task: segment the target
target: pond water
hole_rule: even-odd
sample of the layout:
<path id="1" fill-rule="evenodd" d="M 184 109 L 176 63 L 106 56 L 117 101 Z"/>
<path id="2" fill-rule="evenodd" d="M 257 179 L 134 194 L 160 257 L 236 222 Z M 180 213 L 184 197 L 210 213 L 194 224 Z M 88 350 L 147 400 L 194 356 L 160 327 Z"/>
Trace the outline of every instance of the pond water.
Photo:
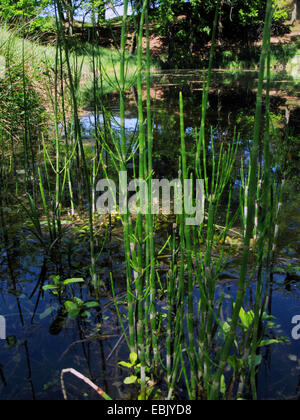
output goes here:
<path id="1" fill-rule="evenodd" d="M 83 229 L 73 229 L 70 221 L 68 226 L 70 233 L 62 241 L 57 259 L 50 259 L 31 232 L 29 223 L 14 224 L 14 215 L 10 216 L 7 208 L 7 219 L 12 226 L 11 243 L 7 249 L 1 242 L 0 255 L 0 315 L 5 316 L 7 340 L 0 340 L 0 399 L 63 399 L 60 384 L 60 371 L 65 368 L 74 368 L 86 375 L 115 399 L 131 399 L 131 389 L 122 382 L 127 373 L 116 364 L 128 358 L 126 344 L 119 342 L 122 328 L 118 324 L 114 306 L 109 296 L 101 298 L 100 309 L 91 309 L 87 318 L 67 319 L 56 296 L 41 289 L 54 273 L 60 273 L 62 278 L 88 277 L 89 252 L 87 239 L 83 235 Z M 300 399 L 300 340 L 292 339 L 292 318 L 300 313 L 300 236 L 299 140 L 300 126 L 299 79 L 293 79 L 282 73 L 273 76 L 271 94 L 271 109 L 274 123 L 281 131 L 287 129 L 295 144 L 289 163 L 289 179 L 284 197 L 284 206 L 279 242 L 278 265 L 272 279 L 272 288 L 269 298 L 269 312 L 276 317 L 277 326 L 273 334 L 289 337 L 290 343 L 282 345 L 276 345 L 263 350 L 263 362 L 258 378 L 258 391 L 260 399 Z M 151 93 L 153 104 L 154 138 L 154 169 L 158 177 L 176 178 L 178 169 L 179 137 L 179 92 L 183 91 L 188 151 L 193 154 L 192 129 L 201 125 L 202 72 L 188 71 L 170 71 L 153 75 Z M 211 127 L 216 146 L 231 141 L 236 127 L 239 133 L 240 155 L 246 162 L 251 144 L 256 96 L 257 72 L 242 72 L 236 75 L 217 70 L 213 75 L 212 89 L 209 96 L 208 135 Z M 109 245 L 104 247 L 97 267 L 102 279 L 109 280 L 109 273 L 113 272 L 121 300 L 124 288 L 121 243 L 121 232 L 115 231 Z M 126 129 L 128 140 L 134 142 L 138 124 L 134 93 L 128 91 Z M 87 387 L 73 378 L 66 378 L 69 399 L 97 399 L 97 395 Z M 236 292 L 237 260 L 233 260 L 218 287 L 230 295 Z M 94 116 L 87 112 L 81 120 L 85 141 L 93 148 Z M 110 105 L 112 130 L 119 131 L 118 94 L 111 94 L 108 99 Z M 95 301 L 87 285 L 75 286 L 83 301 Z M 83 236 L 80 244 L 73 239 L 79 235 Z M 98 116 L 101 123 L 104 117 Z"/>

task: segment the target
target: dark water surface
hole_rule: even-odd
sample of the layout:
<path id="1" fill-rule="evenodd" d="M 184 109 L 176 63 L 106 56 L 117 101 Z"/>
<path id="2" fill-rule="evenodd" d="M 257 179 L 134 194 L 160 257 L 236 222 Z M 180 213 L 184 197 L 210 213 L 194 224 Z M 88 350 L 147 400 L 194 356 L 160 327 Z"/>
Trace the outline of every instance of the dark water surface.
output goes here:
<path id="1" fill-rule="evenodd" d="M 8 219 L 13 227 L 12 244 L 8 249 L 1 245 L 0 252 L 0 314 L 6 317 L 7 341 L 0 340 L 0 399 L 62 399 L 60 383 L 60 371 L 65 368 L 74 368 L 86 375 L 113 397 L 119 399 L 131 399 L 131 389 L 121 383 L 128 373 L 116 365 L 120 360 L 127 360 L 128 354 L 124 341 L 117 346 L 121 332 L 110 296 L 101 298 L 101 310 L 91 309 L 88 318 L 67 319 L 57 298 L 47 291 L 42 291 L 41 286 L 48 283 L 53 273 L 60 273 L 63 278 L 88 276 L 89 253 L 87 240 L 83 237 L 81 245 L 73 239 L 83 231 L 73 231 L 62 240 L 60 255 L 54 260 L 48 258 L 26 223 L 14 225 L 14 216 L 6 209 Z M 284 197 L 284 204 L 278 251 L 278 264 L 274 274 L 268 309 L 276 318 L 275 336 L 287 336 L 290 340 L 289 344 L 275 345 L 262 351 L 263 361 L 258 378 L 258 390 L 260 399 L 300 399 L 300 342 L 292 338 L 292 318 L 300 313 L 300 236 L 299 141 L 289 161 L 289 179 Z M 153 101 L 154 139 L 154 167 L 157 177 L 177 178 L 179 143 L 179 118 L 178 103 L 179 91 L 183 92 L 185 103 L 185 121 L 188 150 L 193 155 L 193 128 L 200 126 L 201 114 L 202 74 L 194 71 L 157 73 L 153 77 L 151 93 Z M 236 127 L 240 135 L 240 155 L 246 163 L 251 144 L 256 96 L 257 76 L 256 72 L 245 72 L 238 75 L 215 71 L 209 99 L 210 107 L 208 113 L 208 134 L 211 126 L 216 149 L 220 144 L 231 141 Z M 275 124 L 283 131 L 283 123 L 288 127 L 290 138 L 299 139 L 300 106 L 299 101 L 299 80 L 288 79 L 286 73 L 273 76 L 271 94 L 271 109 Z M 113 273 L 121 299 L 124 285 L 121 244 L 121 232 L 115 232 L 109 246 L 105 246 L 99 261 L 99 273 L 102 279 L 109 280 L 109 273 Z M 98 399 L 97 395 L 86 386 L 72 377 L 66 377 L 67 391 L 71 399 Z M 129 93 L 128 98 L 126 128 L 129 141 L 133 142 L 137 126 L 137 113 L 133 94 Z M 237 261 L 232 261 L 229 277 L 220 283 L 219 288 L 231 295 L 236 289 Z M 86 142 L 92 147 L 93 116 L 88 113 L 81 119 Z M 112 129 L 119 132 L 118 97 L 112 93 L 109 99 L 112 116 Z M 74 293 L 85 301 L 95 300 L 87 286 L 74 285 Z"/>

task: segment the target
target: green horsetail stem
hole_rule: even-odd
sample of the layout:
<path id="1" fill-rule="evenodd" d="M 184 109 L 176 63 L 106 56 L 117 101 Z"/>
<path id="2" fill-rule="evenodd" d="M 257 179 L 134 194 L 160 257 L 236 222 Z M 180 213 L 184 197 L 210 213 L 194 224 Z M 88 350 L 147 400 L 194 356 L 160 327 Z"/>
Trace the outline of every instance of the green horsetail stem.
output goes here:
<path id="1" fill-rule="evenodd" d="M 189 349 L 191 357 L 191 394 L 195 400 L 196 398 L 196 390 L 197 384 L 196 365 L 195 358 L 196 350 L 194 340 L 194 321 L 193 298 L 194 283 L 193 276 L 192 250 L 191 241 L 191 228 L 185 223 L 184 231 L 185 243 L 185 248 L 187 260 L 188 280 L 188 305 L 187 324 L 189 340 Z M 185 138 L 184 116 L 183 101 L 182 93 L 180 93 L 180 128 L 181 146 L 182 168 L 182 175 L 183 181 L 188 180 L 188 174 L 186 153 Z M 188 194 L 185 186 L 184 191 L 184 198 L 186 198 Z M 181 264 L 184 264 L 184 257 L 183 254 Z"/>
<path id="2" fill-rule="evenodd" d="M 146 50 L 146 79 L 147 101 L 147 143 L 148 167 L 144 169 L 148 180 L 148 196 L 149 210 L 146 216 L 147 220 L 146 227 L 146 234 L 148 238 L 147 243 L 147 252 L 148 254 L 147 267 L 150 263 L 150 273 L 148 269 L 148 280 L 150 284 L 151 293 L 150 294 L 150 321 L 152 342 L 152 346 L 155 371 L 159 364 L 159 355 L 158 340 L 156 316 L 157 312 L 156 303 L 156 287 L 155 264 L 155 251 L 153 217 L 151 213 L 152 193 L 153 161 L 153 131 L 151 109 L 151 97 L 150 93 L 151 79 L 150 71 L 151 71 L 150 45 L 149 24 L 149 15 L 148 11 L 149 7 L 149 1 L 147 0 L 145 4 L 146 37 L 147 41 Z M 146 322 L 146 329 L 148 328 Z"/>
<path id="3" fill-rule="evenodd" d="M 142 245 L 144 241 L 143 230 L 143 216 L 140 211 L 137 216 L 137 242 L 138 274 L 136 282 L 137 296 L 138 313 L 137 332 L 138 352 L 141 364 L 141 395 L 143 399 L 145 397 L 146 379 L 145 345 L 144 338 L 145 340 L 145 322 L 147 326 L 147 322 L 144 317 L 144 288 L 143 249 Z M 143 89 L 142 85 L 143 59 L 143 39 L 145 16 L 145 11 L 148 6 L 148 1 L 144 0 L 140 21 L 138 41 L 138 62 L 137 81 L 138 103 L 139 140 L 139 179 L 142 180 L 146 178 L 148 170 L 146 163 L 146 141 L 144 120 L 143 107 Z M 147 225 L 149 220 L 146 216 L 146 229 L 147 235 L 149 230 Z"/>
<path id="4" fill-rule="evenodd" d="M 200 129 L 199 139 L 197 143 L 197 148 L 196 153 L 195 164 L 198 177 L 202 178 L 201 173 L 201 166 L 200 161 L 201 151 L 200 153 L 201 146 L 201 142 L 205 139 L 205 134 L 206 118 L 208 106 L 208 98 L 210 86 L 214 55 L 217 30 L 217 26 L 220 10 L 221 0 L 218 0 L 217 2 L 214 20 L 213 27 L 212 36 L 212 40 L 209 59 L 209 63 L 207 75 L 207 78 L 204 77 L 203 87 L 202 108 L 201 126 Z M 203 153 L 206 153 L 206 150 L 203 150 Z"/>
<path id="5" fill-rule="evenodd" d="M 58 13 L 57 22 L 59 32 L 63 41 L 68 74 L 70 92 L 72 100 L 73 110 L 73 116 L 75 128 L 75 133 L 76 141 L 78 141 L 81 157 L 83 164 L 83 173 L 88 202 L 89 227 L 90 245 L 91 268 L 92 282 L 96 290 L 96 292 L 101 284 L 98 281 L 95 263 L 95 253 L 94 230 L 93 222 L 92 201 L 92 194 L 89 171 L 86 159 L 85 152 L 82 140 L 80 124 L 79 119 L 78 106 L 76 94 L 76 86 L 78 82 L 75 74 L 75 82 L 73 75 L 70 62 L 69 49 L 63 26 L 63 12 L 60 0 L 55 1 Z"/>
<path id="6" fill-rule="evenodd" d="M 125 68 L 126 41 L 127 37 L 127 18 L 129 1 L 125 0 L 123 12 L 121 36 L 121 48 L 120 55 L 121 53 L 120 72 L 120 117 L 121 121 L 120 125 L 121 131 L 121 170 L 126 172 L 127 150 L 126 143 L 125 120 L 125 91 L 126 87 Z M 130 351 L 131 353 L 136 352 L 135 335 L 134 304 L 132 293 L 131 257 L 130 242 L 130 236 L 129 215 L 126 210 L 123 220 L 124 240 L 124 247 L 126 268 L 128 311 L 129 335 Z M 120 188 L 127 188 L 121 185 Z"/>
<path id="7" fill-rule="evenodd" d="M 248 209 L 246 229 L 241 269 L 236 300 L 232 318 L 230 330 L 226 337 L 223 350 L 220 358 L 219 367 L 214 376 L 211 391 L 209 395 L 209 399 L 218 399 L 220 391 L 220 385 L 227 358 L 231 349 L 236 333 L 240 311 L 244 302 L 246 280 L 247 276 L 249 255 L 250 244 L 253 234 L 257 188 L 258 151 L 262 116 L 262 104 L 264 77 L 266 60 L 268 52 L 271 29 L 272 17 L 272 0 L 267 1 L 265 25 L 262 50 L 260 62 L 259 81 L 255 119 L 254 136 L 250 160 L 251 170 L 248 195 Z"/>
<path id="8" fill-rule="evenodd" d="M 266 111 L 264 139 L 264 143 L 263 147 L 264 153 L 264 159 L 262 192 L 263 196 L 262 200 L 263 206 L 261 218 L 263 219 L 261 237 L 258 244 L 260 249 L 258 249 L 262 259 L 263 256 L 264 248 L 266 242 L 268 251 L 267 264 L 267 279 L 270 262 L 271 244 L 271 235 L 270 237 L 272 208 L 271 197 L 271 175 L 272 171 L 271 167 L 270 150 L 270 52 L 271 54 L 270 33 L 266 42 L 266 61 L 267 73 L 266 96 Z M 254 325 L 251 356 L 251 378 L 250 376 L 252 395 L 254 400 L 257 400 L 256 375 L 256 359 L 260 326 L 262 321 L 262 316 L 265 310 L 269 281 L 267 280 L 265 297 L 263 294 L 263 274 L 261 269 L 258 276 L 254 314 L 255 314 Z M 266 22 L 267 27 L 271 29 L 273 15 L 273 11 L 266 17 L 270 20 Z"/>

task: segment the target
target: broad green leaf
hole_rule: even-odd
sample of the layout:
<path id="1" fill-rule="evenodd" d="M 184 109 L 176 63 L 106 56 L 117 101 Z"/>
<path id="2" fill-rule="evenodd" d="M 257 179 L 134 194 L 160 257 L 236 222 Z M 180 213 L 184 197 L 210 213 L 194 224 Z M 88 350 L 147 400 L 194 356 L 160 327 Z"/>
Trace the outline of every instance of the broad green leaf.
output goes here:
<path id="1" fill-rule="evenodd" d="M 68 313 L 75 309 L 77 309 L 77 305 L 73 302 L 71 301 L 67 301 L 64 303 L 65 309 L 66 309 Z"/>
<path id="2" fill-rule="evenodd" d="M 259 347 L 269 346 L 270 345 L 275 344 L 279 344 L 283 342 L 280 340 L 275 339 L 271 339 L 269 340 L 262 340 L 259 345 Z"/>
<path id="3" fill-rule="evenodd" d="M 247 314 L 243 308 L 241 308 L 239 315 L 240 319 L 242 323 L 243 328 L 248 329 L 250 328 L 252 324 L 254 319 L 254 315 L 253 311 L 249 311 Z"/>
<path id="4" fill-rule="evenodd" d="M 240 310 L 239 316 L 243 326 L 246 326 L 247 321 L 246 318 L 246 313 L 244 309 L 242 307 Z"/>
<path id="5" fill-rule="evenodd" d="M 251 310 L 247 312 L 246 315 L 248 326 L 248 328 L 250 328 L 254 320 L 255 316 L 253 311 Z"/>
<path id="6" fill-rule="evenodd" d="M 83 305 L 87 308 L 92 308 L 99 307 L 99 303 L 94 301 L 92 302 L 87 302 Z"/>
<path id="7" fill-rule="evenodd" d="M 130 376 L 126 378 L 125 377 L 124 384 L 128 385 L 133 384 L 137 382 L 137 376 Z"/>
<path id="8" fill-rule="evenodd" d="M 82 299 L 75 297 L 74 298 L 75 303 L 73 304 L 76 304 L 80 306 L 82 306 L 84 303 Z"/>
<path id="9" fill-rule="evenodd" d="M 60 285 L 60 276 L 53 276 L 52 279 L 54 283 L 58 286 Z"/>
<path id="10" fill-rule="evenodd" d="M 79 314 L 80 312 L 78 308 L 77 307 L 68 312 L 68 316 L 71 318 L 76 318 Z"/>
<path id="11" fill-rule="evenodd" d="M 264 321 L 268 321 L 276 319 L 274 316 L 270 315 L 265 312 L 263 314 L 262 320 Z"/>
<path id="12" fill-rule="evenodd" d="M 45 291 L 52 290 L 57 290 L 57 286 L 53 285 L 45 285 L 47 286 L 43 286 L 43 290 Z"/>
<path id="13" fill-rule="evenodd" d="M 222 326 L 223 330 L 224 333 L 227 334 L 230 332 L 230 328 L 231 328 L 229 324 L 226 322 L 224 322 Z"/>
<path id="14" fill-rule="evenodd" d="M 63 282 L 64 285 L 66 285 L 78 283 L 84 283 L 84 279 L 80 278 L 71 278 L 73 279 L 68 279 Z"/>
<path id="15" fill-rule="evenodd" d="M 124 361 L 122 361 L 118 363 L 119 365 L 127 368 L 132 368 L 132 364 Z"/>
<path id="16" fill-rule="evenodd" d="M 138 358 L 138 355 L 134 352 L 133 351 L 130 355 L 130 360 L 133 366 L 134 365 L 135 365 Z"/>

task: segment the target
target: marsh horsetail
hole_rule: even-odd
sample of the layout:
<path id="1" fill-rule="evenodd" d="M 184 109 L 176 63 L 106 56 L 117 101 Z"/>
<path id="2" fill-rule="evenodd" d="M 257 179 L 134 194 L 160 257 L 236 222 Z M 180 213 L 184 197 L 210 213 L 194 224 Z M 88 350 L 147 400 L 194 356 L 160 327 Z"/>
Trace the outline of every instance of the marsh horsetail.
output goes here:
<path id="1" fill-rule="evenodd" d="M 44 18 L 42 11 L 32 20 L 32 7 L 17 13 L 20 28 L 12 17 L 7 21 L 10 27 L 0 31 L 0 245 L 0 264 L 8 277 L 6 311 L 13 307 L 13 314 L 0 313 L 0 340 L 6 340 L 6 348 L 13 352 L 15 363 L 22 359 L 17 348 L 25 349 L 27 375 L 26 392 L 33 391 L 35 370 L 30 365 L 30 339 L 36 328 L 41 335 L 40 340 L 44 346 L 43 327 L 58 343 L 50 364 L 56 373 L 41 375 L 44 390 L 62 389 L 64 398 L 91 398 L 87 390 L 67 385 L 66 372 L 104 399 L 110 401 L 114 397 L 127 400 L 225 400 L 260 399 L 257 384 L 263 361 L 261 349 L 286 342 L 272 315 L 273 285 L 284 287 L 290 292 L 298 278 L 297 255 L 289 247 L 290 260 L 280 254 L 280 265 L 289 268 L 284 279 L 273 278 L 287 174 L 294 160 L 286 143 L 282 145 L 279 135 L 289 136 L 288 123 L 274 114 L 277 105 L 283 115 L 283 106 L 272 101 L 272 59 L 271 38 L 273 21 L 278 22 L 281 9 L 277 1 L 267 0 L 263 19 L 262 9 L 248 1 L 251 12 L 222 0 L 198 2 L 162 1 L 157 5 L 148 0 L 122 1 L 122 13 L 119 4 L 96 1 L 81 2 L 54 0 L 34 3 L 34 10 L 42 3 L 50 8 L 51 22 L 41 41 L 27 39 L 29 31 Z M 256 113 L 243 119 L 234 95 L 233 79 L 214 69 L 232 53 L 222 50 L 222 35 L 226 36 L 226 23 L 236 19 L 243 28 L 253 19 L 263 33 L 262 41 L 253 48 L 260 56 L 258 78 L 249 71 L 256 85 L 249 93 Z M 187 46 L 186 58 L 190 60 L 198 54 L 203 43 L 204 68 L 182 72 L 174 69 L 163 72 L 155 61 L 166 64 L 165 56 L 182 64 L 182 45 L 173 44 L 175 38 Z M 222 127 L 222 97 L 214 77 L 220 77 L 228 89 L 226 122 L 231 129 Z M 187 43 L 183 25 L 186 20 L 197 35 Z M 10 379 L 5 365 L 0 363 L 0 378 L 5 388 Z M 169 109 L 160 110 L 167 93 L 172 92 Z M 156 30 L 160 35 L 162 52 L 156 54 Z M 105 21 L 105 11 L 114 15 L 113 23 Z M 25 249 L 35 261 L 34 268 L 24 255 Z M 17 316 L 21 332 L 9 321 Z M 213 127 L 211 117 L 213 108 L 218 110 Z M 41 350 L 41 366 L 48 357 Z M 291 55 L 291 48 L 284 47 L 284 54 Z M 234 273 L 227 268 L 234 262 Z M 28 271 L 18 280 L 25 266 Z M 204 26 L 206 13 L 210 23 Z M 9 382 L 7 392 L 14 393 Z M 34 275 L 39 280 L 32 286 Z M 240 36 L 232 29 L 232 37 Z"/>

